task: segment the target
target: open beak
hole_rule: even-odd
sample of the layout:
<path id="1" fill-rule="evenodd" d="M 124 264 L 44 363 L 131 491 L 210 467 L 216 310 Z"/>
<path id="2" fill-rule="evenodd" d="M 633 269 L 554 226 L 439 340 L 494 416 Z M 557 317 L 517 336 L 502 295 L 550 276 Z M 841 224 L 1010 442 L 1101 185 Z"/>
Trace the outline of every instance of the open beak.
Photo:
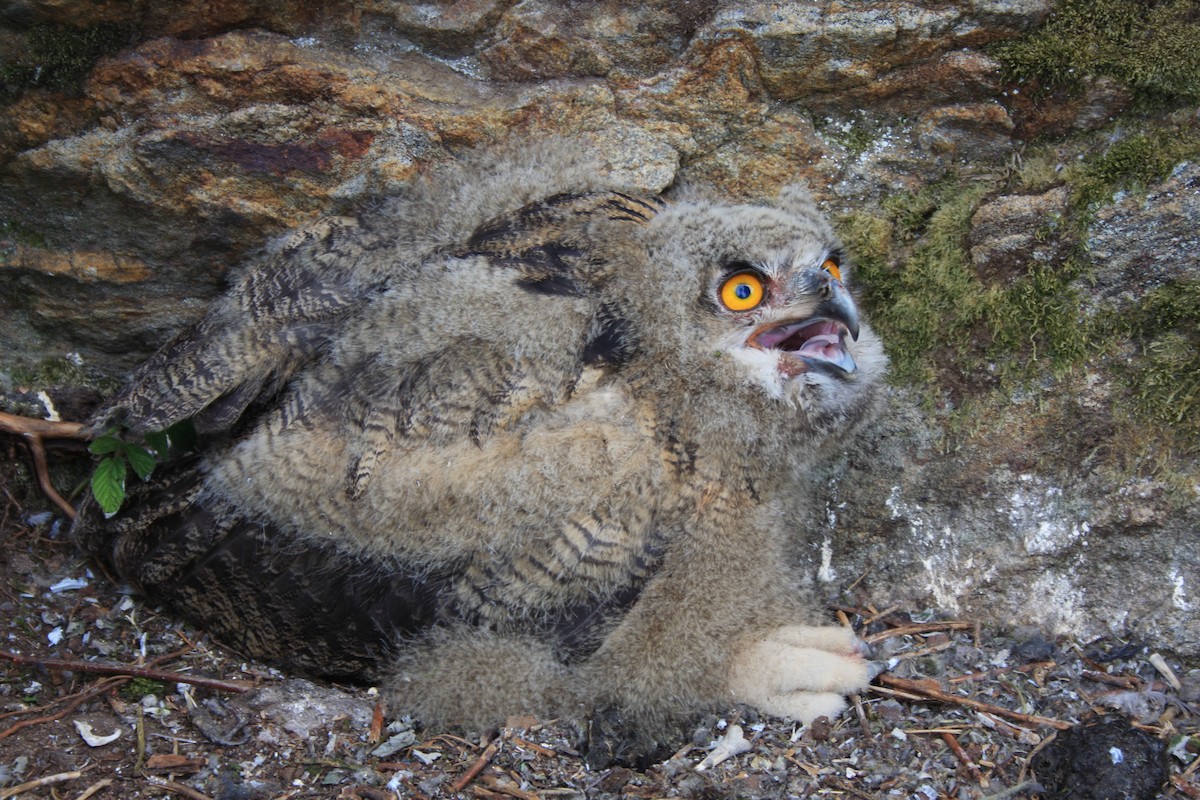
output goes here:
<path id="1" fill-rule="evenodd" d="M 841 378 L 847 377 L 857 371 L 857 366 L 846 344 L 846 339 L 857 340 L 859 332 L 859 321 L 857 309 L 849 293 L 839 280 L 831 280 L 826 286 L 826 294 L 811 316 L 763 326 L 748 337 L 748 345 L 765 350 L 777 350 L 784 356 L 790 372 L 802 372 L 810 369 Z"/>

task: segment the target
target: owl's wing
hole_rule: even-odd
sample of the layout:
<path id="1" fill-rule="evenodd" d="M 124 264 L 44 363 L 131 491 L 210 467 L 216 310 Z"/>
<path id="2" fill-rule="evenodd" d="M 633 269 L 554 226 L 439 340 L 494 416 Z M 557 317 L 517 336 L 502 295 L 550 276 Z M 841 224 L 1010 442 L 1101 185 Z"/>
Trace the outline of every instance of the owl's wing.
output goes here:
<path id="1" fill-rule="evenodd" d="M 338 381 L 321 381 L 327 395 L 315 405 L 340 404 L 350 456 L 346 480 L 347 493 L 353 498 L 365 490 L 377 461 L 403 439 L 408 447 L 420 443 L 438 444 L 466 437 L 478 443 L 496 430 L 507 428 L 536 409 L 554 408 L 569 397 L 586 367 L 619 367 L 636 345 L 631 333 L 603 295 L 606 272 L 614 266 L 596 255 L 587 233 L 593 223 L 645 224 L 660 207 L 659 201 L 615 192 L 553 195 L 486 223 L 449 254 L 455 269 L 512 272 L 512 281 L 498 281 L 499 291 L 515 291 L 525 298 L 495 297 L 497 305 L 518 307 L 521 313 L 488 330 L 463 333 L 472 308 L 457 309 L 442 316 L 437 348 L 398 363 L 391 351 L 367 353 L 350 366 L 342 365 Z M 405 323 L 403 309 L 387 317 Z M 372 302 L 385 305 L 390 299 L 382 295 Z M 572 313 L 566 313 L 560 304 L 570 304 Z"/>
<path id="2" fill-rule="evenodd" d="M 134 372 L 127 386 L 99 413 L 96 428 L 120 421 L 136 434 L 162 430 L 181 420 L 193 418 L 199 432 L 222 431 L 232 426 L 252 404 L 274 395 L 296 371 L 323 351 L 338 322 L 361 306 L 379 288 L 356 279 L 354 268 L 361 251 L 355 218 L 332 217 L 291 234 L 265 262 L 246 272 L 199 324 L 165 346 Z"/>
<path id="3" fill-rule="evenodd" d="M 587 252 L 586 237 L 581 231 L 592 219 L 641 224 L 649 221 L 663 206 L 661 199 L 642 197 L 616 191 L 594 191 L 583 193 L 561 193 L 527 205 L 510 214 L 499 217 L 479 227 L 460 250 L 460 254 L 488 256 L 497 265 L 517 270 L 520 274 L 519 285 L 533 292 L 554 295 L 574 295 L 592 293 L 603 282 L 607 265 L 594 261 Z"/>

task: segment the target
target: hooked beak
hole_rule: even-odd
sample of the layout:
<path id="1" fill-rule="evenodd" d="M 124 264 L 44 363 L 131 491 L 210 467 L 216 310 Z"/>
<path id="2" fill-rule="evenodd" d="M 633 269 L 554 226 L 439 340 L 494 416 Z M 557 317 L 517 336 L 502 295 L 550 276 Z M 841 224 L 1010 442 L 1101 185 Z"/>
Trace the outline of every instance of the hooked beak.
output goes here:
<path id="1" fill-rule="evenodd" d="M 775 350 L 781 354 L 781 369 L 791 375 L 810 370 L 845 379 L 857 371 L 857 365 L 845 343 L 847 334 L 853 341 L 858 339 L 860 325 L 857 309 L 850 294 L 839 280 L 830 278 L 822 287 L 823 297 L 811 316 L 765 325 L 753 333 L 746 342 L 749 346 L 764 350 Z"/>

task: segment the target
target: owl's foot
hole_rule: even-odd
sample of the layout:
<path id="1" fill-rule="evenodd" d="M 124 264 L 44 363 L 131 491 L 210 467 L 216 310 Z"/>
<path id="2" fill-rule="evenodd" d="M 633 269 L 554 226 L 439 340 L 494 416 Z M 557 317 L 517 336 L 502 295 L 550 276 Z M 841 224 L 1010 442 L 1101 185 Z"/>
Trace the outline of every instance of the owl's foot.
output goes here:
<path id="1" fill-rule="evenodd" d="M 863 645 L 850 629 L 829 626 L 819 627 L 793 625 L 780 627 L 766 634 L 743 640 L 734 656 L 729 677 L 729 687 L 735 700 L 746 703 L 765 713 L 807 723 L 821 716 L 836 717 L 847 705 L 844 695 L 866 688 L 871 676 L 868 663 L 863 657 Z"/>

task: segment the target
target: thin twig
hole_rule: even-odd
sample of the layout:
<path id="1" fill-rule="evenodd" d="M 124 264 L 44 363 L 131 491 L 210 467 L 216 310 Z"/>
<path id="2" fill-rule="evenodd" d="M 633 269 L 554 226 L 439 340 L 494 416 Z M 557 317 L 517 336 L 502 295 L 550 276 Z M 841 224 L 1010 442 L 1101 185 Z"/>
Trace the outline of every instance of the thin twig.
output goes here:
<path id="1" fill-rule="evenodd" d="M 242 693 L 254 687 L 247 681 L 230 681 L 161 670 L 149 667 L 43 658 L 0 651 L 0 657 L 19 664 L 34 665 L 53 670 L 82 672 L 86 673 L 138 677 L 167 682 L 185 683 L 229 692 Z"/>
<path id="2" fill-rule="evenodd" d="M 76 779 L 82 776 L 82 771 L 71 771 L 42 777 L 0 791 L 0 800 L 7 800 L 28 791 L 48 785 Z"/>
<path id="3" fill-rule="evenodd" d="M 971 630 L 975 629 L 975 623 L 967 621 L 943 621 L 945 622 L 922 623 L 912 623 L 903 625 L 864 637 L 864 641 L 871 644 L 898 636 L 918 634 L 949 630 Z"/>
<path id="4" fill-rule="evenodd" d="M 1200 768 L 1200 756 L 1195 757 L 1189 765 L 1181 774 L 1181 777 L 1185 779 L 1189 779 L 1196 773 L 1198 768 Z"/>
<path id="5" fill-rule="evenodd" d="M 1082 677 L 1095 682 L 1111 685 L 1130 690 L 1139 691 L 1142 687 L 1142 680 L 1133 676 L 1112 675 L 1107 673 L 1089 670 L 1081 670 Z"/>
<path id="6" fill-rule="evenodd" d="M 505 735 L 501 734 L 496 737 L 462 776 L 455 780 L 451 787 L 451 792 L 460 792 L 476 778 L 490 762 L 499 749 Z"/>
<path id="7" fill-rule="evenodd" d="M 160 778 L 150 775 L 144 775 L 145 779 L 151 784 L 175 793 L 181 794 L 194 800 L 212 800 L 209 796 L 187 786 L 176 782 Z"/>
<path id="8" fill-rule="evenodd" d="M 79 694 L 74 700 L 61 710 L 48 716 L 19 721 L 4 731 L 0 731 L 0 739 L 3 739 L 27 727 L 61 719 L 73 711 L 84 702 L 97 696 L 121 683 L 123 679 L 118 677 L 114 677 L 99 681 L 95 687 L 87 692 Z"/>
<path id="9" fill-rule="evenodd" d="M 500 778 L 492 775 L 482 776 L 479 782 L 487 789 L 496 793 L 516 798 L 519 800 L 540 800 L 537 794 L 520 789 L 519 786 L 511 783 L 511 778 L 509 783 L 501 782 Z"/>
<path id="10" fill-rule="evenodd" d="M 46 438 L 90 440 L 92 436 L 85 425 L 79 423 L 43 420 L 0 412 L 0 431 L 22 436 L 26 441 L 32 457 L 37 484 L 44 495 L 62 510 L 68 519 L 74 519 L 76 514 L 75 508 L 57 492 L 51 481 L 43 441 Z"/>
<path id="11" fill-rule="evenodd" d="M 898 678 L 884 673 L 876 679 L 885 686 L 871 686 L 871 690 L 890 695 L 897 694 L 893 690 L 906 694 L 909 699 L 926 699 L 958 705 L 1016 720 L 1027 724 L 1047 726 L 1062 730 L 1072 727 L 1070 723 L 1045 717 L 1020 713 L 1003 707 L 948 693 L 942 690 L 930 681 L 917 681 Z"/>
<path id="12" fill-rule="evenodd" d="M 948 682 L 955 685 L 970 681 L 992 677 L 1010 672 L 1030 672 L 1040 668 L 1052 668 L 1058 665 L 1053 661 L 1043 661 L 1039 662 L 1033 662 L 1017 666 L 996 668 L 962 675 L 951 678 Z"/>
<path id="13" fill-rule="evenodd" d="M 980 800 L 1006 800 L 1026 791 L 1032 791 L 1035 785 L 1035 781 L 1025 781 L 1014 786 L 1000 791 L 1000 792 L 985 796 Z"/>
<path id="14" fill-rule="evenodd" d="M 964 765 L 975 779 L 980 786 L 985 789 L 989 787 L 989 783 L 986 777 L 982 773 L 978 766 L 969 756 L 958 741 L 954 734 L 947 732 L 942 732 L 940 736 L 960 763 Z"/>
<path id="15" fill-rule="evenodd" d="M 867 717 L 863 707 L 861 696 L 857 693 L 850 694 L 850 699 L 853 706 L 861 729 L 865 737 L 869 739 L 872 735 Z"/>
<path id="16" fill-rule="evenodd" d="M 876 612 L 862 620 L 861 625 L 864 628 L 899 610 L 901 606 L 897 605 L 894 605 L 881 611 Z"/>
<path id="17" fill-rule="evenodd" d="M 95 783 L 74 799 L 77 800 L 86 800 L 101 790 L 108 787 L 114 783 L 114 779 L 110 778 L 105 778 Z"/>
<path id="18" fill-rule="evenodd" d="M 554 749 L 514 736 L 512 740 L 515 745 L 524 749 L 532 750 L 542 755 L 549 757 L 558 757 L 559 753 Z"/>

